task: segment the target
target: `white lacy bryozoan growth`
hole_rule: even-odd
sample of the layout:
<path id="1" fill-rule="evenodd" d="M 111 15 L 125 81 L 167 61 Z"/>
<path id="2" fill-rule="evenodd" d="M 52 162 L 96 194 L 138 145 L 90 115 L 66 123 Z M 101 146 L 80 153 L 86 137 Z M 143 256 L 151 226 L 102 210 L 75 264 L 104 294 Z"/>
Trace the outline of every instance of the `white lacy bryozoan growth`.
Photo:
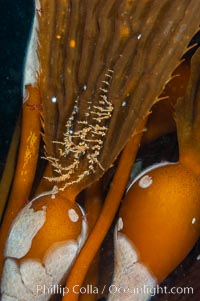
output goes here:
<path id="1" fill-rule="evenodd" d="M 103 146 L 105 136 L 108 129 L 106 124 L 112 116 L 113 108 L 112 102 L 108 98 L 108 91 L 112 78 L 113 71 L 109 69 L 105 75 L 106 79 L 103 82 L 104 87 L 100 87 L 101 94 L 97 105 L 92 105 L 92 101 L 88 101 L 88 106 L 83 120 L 75 120 L 79 110 L 79 99 L 76 100 L 73 110 L 66 124 L 66 130 L 64 134 L 63 141 L 53 141 L 53 143 L 60 145 L 59 154 L 58 158 L 46 155 L 46 159 L 50 162 L 54 170 L 58 175 L 54 177 L 46 178 L 52 182 L 65 182 L 61 190 L 63 190 L 68 186 L 80 182 L 85 177 L 95 172 L 97 165 L 100 169 L 104 170 L 103 166 L 99 163 L 98 157 Z M 80 163 L 80 159 L 84 156 L 86 156 L 88 164 L 88 168 L 78 175 L 74 180 L 70 180 L 72 176 L 77 170 Z M 72 156 L 72 163 L 68 166 L 63 166 L 60 161 L 70 155 Z M 78 131 L 74 131 L 74 126 L 76 122 L 80 127 Z M 92 116 L 92 124 L 87 121 L 89 116 Z"/>

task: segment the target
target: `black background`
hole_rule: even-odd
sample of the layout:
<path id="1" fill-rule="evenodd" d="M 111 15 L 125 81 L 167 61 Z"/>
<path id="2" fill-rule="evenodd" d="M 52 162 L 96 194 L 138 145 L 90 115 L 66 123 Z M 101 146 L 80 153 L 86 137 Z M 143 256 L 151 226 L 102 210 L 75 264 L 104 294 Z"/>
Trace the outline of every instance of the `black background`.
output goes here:
<path id="1" fill-rule="evenodd" d="M 27 45 L 27 44 L 32 23 L 34 8 L 34 4 L 33 0 L 0 0 L 0 78 L 0 172 L 4 165 L 5 159 L 8 149 L 11 137 L 17 118 L 19 114 L 23 98 L 22 97 L 23 68 Z"/>

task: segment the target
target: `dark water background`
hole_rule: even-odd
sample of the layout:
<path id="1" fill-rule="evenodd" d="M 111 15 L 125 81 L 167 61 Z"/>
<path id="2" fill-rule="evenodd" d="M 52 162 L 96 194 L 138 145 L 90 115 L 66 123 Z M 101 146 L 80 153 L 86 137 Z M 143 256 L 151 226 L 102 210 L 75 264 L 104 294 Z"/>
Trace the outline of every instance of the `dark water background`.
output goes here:
<path id="1" fill-rule="evenodd" d="M 0 0 L 0 74 L 0 173 L 1 173 L 9 146 L 10 140 L 20 111 L 22 100 L 22 98 L 23 65 L 32 21 L 34 6 L 33 0 Z"/>

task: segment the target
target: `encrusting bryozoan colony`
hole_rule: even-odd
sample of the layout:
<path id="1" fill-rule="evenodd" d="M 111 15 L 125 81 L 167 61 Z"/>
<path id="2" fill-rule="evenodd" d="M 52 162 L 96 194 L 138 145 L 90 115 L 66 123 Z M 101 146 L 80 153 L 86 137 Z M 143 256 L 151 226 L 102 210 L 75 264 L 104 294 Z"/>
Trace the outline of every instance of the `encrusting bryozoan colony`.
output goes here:
<path id="1" fill-rule="evenodd" d="M 48 195 L 41 196 L 28 204 L 19 213 L 13 222 L 6 246 L 5 251 L 5 260 L 1 285 L 2 301 L 11 300 L 41 301 L 48 300 L 51 296 L 48 292 L 54 287 L 64 283 L 65 278 L 70 268 L 84 243 L 87 236 L 87 223 L 83 217 L 84 213 L 82 209 L 77 205 L 67 200 L 63 197 L 51 191 Z M 48 293 L 44 294 L 45 290 Z"/>

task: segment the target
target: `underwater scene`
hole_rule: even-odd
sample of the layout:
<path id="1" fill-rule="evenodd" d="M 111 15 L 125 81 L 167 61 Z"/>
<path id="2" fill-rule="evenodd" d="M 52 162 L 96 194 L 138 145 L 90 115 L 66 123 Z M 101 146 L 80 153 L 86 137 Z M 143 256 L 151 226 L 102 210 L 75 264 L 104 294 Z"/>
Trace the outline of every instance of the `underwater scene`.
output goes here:
<path id="1" fill-rule="evenodd" d="M 0 160 L 0 301 L 193 301 L 200 300 L 200 85 L 200 2 L 195 0 L 41 0 L 17 1 L 7 0 L 1 10 L 1 31 L 2 49 L 1 62 L 0 141 L 1 145 Z"/>

